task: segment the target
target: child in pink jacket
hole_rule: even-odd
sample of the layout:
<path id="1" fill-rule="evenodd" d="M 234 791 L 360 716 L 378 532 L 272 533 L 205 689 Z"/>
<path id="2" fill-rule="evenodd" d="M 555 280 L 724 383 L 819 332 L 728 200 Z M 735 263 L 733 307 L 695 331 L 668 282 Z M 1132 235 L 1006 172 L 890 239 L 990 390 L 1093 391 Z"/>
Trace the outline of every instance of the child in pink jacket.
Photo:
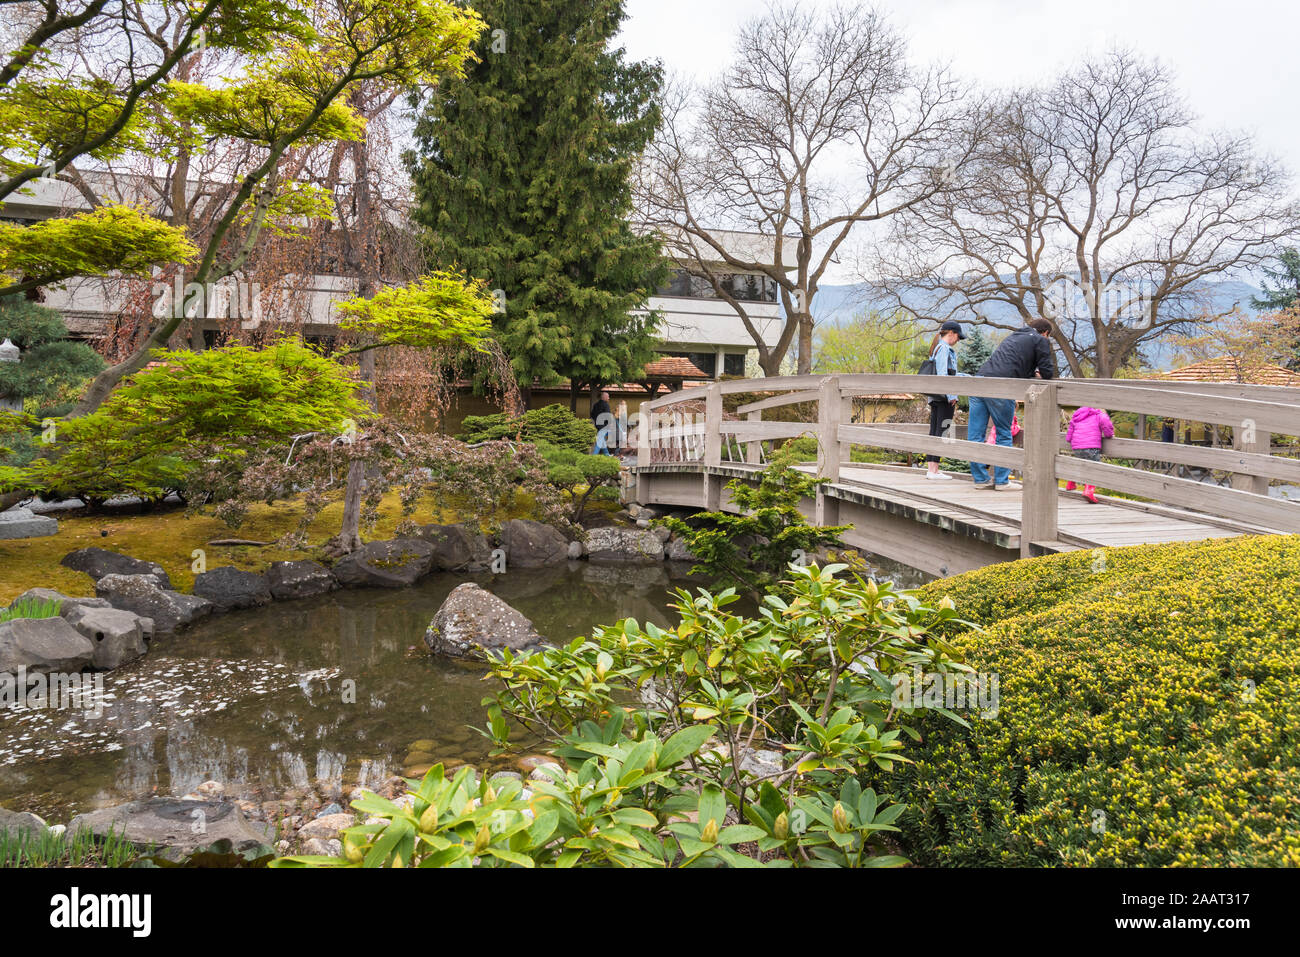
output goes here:
<path id="1" fill-rule="evenodd" d="M 1099 462 L 1102 439 L 1115 436 L 1113 424 L 1105 410 L 1089 407 L 1081 407 L 1072 415 L 1067 431 L 1067 438 L 1076 457 Z M 1096 503 L 1095 486 L 1085 484 L 1082 495 L 1091 502 Z M 1067 492 L 1076 488 L 1076 482 L 1068 481 L 1066 487 Z"/>

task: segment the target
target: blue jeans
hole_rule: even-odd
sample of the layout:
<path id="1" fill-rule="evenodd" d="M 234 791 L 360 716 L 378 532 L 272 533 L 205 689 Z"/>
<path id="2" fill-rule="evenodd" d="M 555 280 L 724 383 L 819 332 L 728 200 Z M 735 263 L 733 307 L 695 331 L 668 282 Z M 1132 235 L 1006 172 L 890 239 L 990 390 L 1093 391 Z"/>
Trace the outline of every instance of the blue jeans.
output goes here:
<path id="1" fill-rule="evenodd" d="M 969 414 L 967 432 L 968 441 L 982 442 L 987 434 L 989 419 L 993 422 L 996 433 L 996 445 L 1012 448 L 1013 442 L 1011 431 L 1016 402 L 1010 399 L 984 398 L 973 396 L 969 399 Z M 976 485 L 989 481 L 988 466 L 971 462 L 971 473 Z M 1008 484 L 1010 468 L 996 466 L 993 473 L 994 484 L 998 486 Z"/>
<path id="2" fill-rule="evenodd" d="M 597 430 L 596 441 L 591 454 L 596 455 L 612 455 L 607 445 L 609 431 L 607 427 Z"/>

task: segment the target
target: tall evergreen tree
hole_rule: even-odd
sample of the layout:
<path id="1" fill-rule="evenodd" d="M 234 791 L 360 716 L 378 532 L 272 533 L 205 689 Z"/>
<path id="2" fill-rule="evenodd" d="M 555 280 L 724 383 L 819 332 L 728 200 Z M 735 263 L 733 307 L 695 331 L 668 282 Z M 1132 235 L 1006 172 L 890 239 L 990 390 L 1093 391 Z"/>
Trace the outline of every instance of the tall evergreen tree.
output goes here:
<path id="1" fill-rule="evenodd" d="M 636 235 L 629 226 L 631 173 L 660 121 L 655 99 L 663 79 L 658 64 L 625 61 L 623 49 L 610 47 L 625 16 L 623 0 L 474 0 L 473 6 L 489 25 L 475 46 L 479 60 L 464 79 L 443 82 L 425 106 L 414 130 L 419 149 L 408 156 L 418 204 L 412 216 L 429 232 L 432 266 L 461 268 L 503 294 L 495 321 L 497 334 L 523 388 L 570 379 L 576 385 L 636 379 L 653 353 L 655 316 L 632 314 L 668 276 L 657 239 Z"/>

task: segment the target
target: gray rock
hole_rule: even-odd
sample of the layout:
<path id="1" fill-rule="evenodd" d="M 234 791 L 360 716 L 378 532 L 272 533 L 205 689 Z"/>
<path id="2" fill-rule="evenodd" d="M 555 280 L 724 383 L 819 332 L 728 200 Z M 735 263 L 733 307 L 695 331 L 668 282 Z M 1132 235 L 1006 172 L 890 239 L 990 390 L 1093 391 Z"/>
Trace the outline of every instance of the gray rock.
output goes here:
<path id="1" fill-rule="evenodd" d="M 545 641 L 528 618 L 475 583 L 465 583 L 453 589 L 432 620 L 425 635 L 425 642 L 433 653 L 455 657 L 481 657 L 484 652 L 508 648 L 516 651 L 531 650 Z"/>
<path id="2" fill-rule="evenodd" d="M 47 829 L 45 822 L 37 815 L 26 812 L 16 812 L 0 807 L 0 833 L 6 833 L 13 837 L 26 833 L 32 838 L 39 838 Z"/>
<path id="3" fill-rule="evenodd" d="M 679 537 L 670 539 L 665 545 L 665 556 L 667 560 L 678 562 L 694 562 L 698 561 L 697 557 L 691 550 L 683 539 Z"/>
<path id="4" fill-rule="evenodd" d="M 158 563 L 144 561 L 97 547 L 87 547 L 72 552 L 64 556 L 60 564 L 66 567 L 86 573 L 97 582 L 107 575 L 146 575 L 154 577 L 161 588 L 170 589 L 172 585 L 166 571 Z"/>
<path id="5" fill-rule="evenodd" d="M 567 553 L 567 557 L 571 560 L 580 559 L 584 553 L 583 543 L 577 539 L 568 544 Z"/>
<path id="6" fill-rule="evenodd" d="M 407 587 L 426 576 L 432 570 L 434 549 L 430 544 L 419 538 L 407 538 L 391 541 L 371 542 L 346 555 L 334 565 L 333 574 L 343 586 Z"/>
<path id="7" fill-rule="evenodd" d="M 266 575 L 272 596 L 278 600 L 312 597 L 327 593 L 338 587 L 338 583 L 330 571 L 318 563 L 309 561 L 282 561 L 273 563 Z"/>
<path id="8" fill-rule="evenodd" d="M 61 617 L 36 619 L 15 619 L 0 624 L 0 672 L 16 673 L 20 667 L 32 673 L 78 673 L 91 664 L 95 651 L 95 645 Z"/>
<path id="9" fill-rule="evenodd" d="M 134 612 L 112 608 L 74 606 L 62 613 L 65 620 L 94 644 L 93 667 L 103 670 L 113 669 L 144 655 L 148 649 L 147 643 L 154 635 L 154 621 L 148 617 L 142 617 Z"/>
<path id="10" fill-rule="evenodd" d="M 780 772 L 783 768 L 783 756 L 781 752 L 773 750 L 744 750 L 742 754 L 742 759 L 740 765 L 741 771 L 746 771 L 758 777 L 766 777 Z"/>
<path id="11" fill-rule="evenodd" d="M 87 813 L 73 818 L 68 827 L 69 836 L 85 829 L 101 840 L 112 830 L 139 847 L 153 845 L 181 856 L 220 840 L 230 840 L 238 853 L 268 843 L 267 835 L 253 826 L 233 802 L 214 800 L 182 800 L 178 798 L 155 797 Z"/>
<path id="12" fill-rule="evenodd" d="M 229 566 L 222 566 L 195 575 L 193 594 L 213 602 L 214 612 L 221 613 L 269 604 L 273 599 L 266 576 Z"/>
<path id="13" fill-rule="evenodd" d="M 303 826 L 298 833 L 298 837 L 304 840 L 314 838 L 325 840 L 334 839 L 341 830 L 355 826 L 358 822 L 353 814 L 340 812 L 330 815 L 317 817 Z"/>
<path id="14" fill-rule="evenodd" d="M 464 524 L 450 525 L 430 524 L 416 527 L 412 535 L 433 546 L 433 567 L 444 571 L 481 569 L 487 567 L 491 560 L 491 547 L 486 537 L 476 528 Z"/>
<path id="15" fill-rule="evenodd" d="M 342 842 L 337 839 L 324 840 L 319 838 L 312 838 L 304 841 L 302 854 L 307 855 L 342 857 Z"/>
<path id="16" fill-rule="evenodd" d="M 125 575 L 111 574 L 99 579 L 96 584 L 96 592 L 99 597 L 107 599 L 114 608 L 132 612 L 140 616 L 153 619 L 156 631 L 170 633 L 212 613 L 213 604 L 205 598 L 181 593 L 159 587 L 155 578 L 148 575 Z"/>
<path id="17" fill-rule="evenodd" d="M 56 601 L 60 603 L 60 614 L 66 618 L 69 612 L 75 608 L 108 608 L 112 606 L 106 600 L 99 598 L 75 596 L 71 597 L 52 589 L 38 587 L 30 589 L 19 596 L 8 606 L 12 608 L 22 603 Z"/>
<path id="18" fill-rule="evenodd" d="M 667 543 L 671 537 L 672 533 L 670 529 L 662 525 L 660 526 L 653 526 L 651 529 L 652 533 L 663 543 Z"/>
<path id="19" fill-rule="evenodd" d="M 566 561 L 568 557 L 568 542 L 560 532 L 551 526 L 531 520 L 514 519 L 503 523 L 500 534 L 500 540 L 505 550 L 508 565 L 517 568 L 534 568 Z"/>
<path id="20" fill-rule="evenodd" d="M 318 819 L 334 814 L 344 813 L 344 809 L 337 803 L 330 803 L 317 812 L 315 816 Z"/>
<path id="21" fill-rule="evenodd" d="M 664 545 L 657 536 L 648 530 L 613 527 L 591 529 L 586 534 L 584 546 L 590 560 L 594 562 L 624 562 L 649 564 L 662 561 L 664 557 Z"/>
<path id="22" fill-rule="evenodd" d="M 53 536 L 58 533 L 58 522 L 53 518 L 38 515 L 27 508 L 15 508 L 0 513 L 0 540 Z"/>

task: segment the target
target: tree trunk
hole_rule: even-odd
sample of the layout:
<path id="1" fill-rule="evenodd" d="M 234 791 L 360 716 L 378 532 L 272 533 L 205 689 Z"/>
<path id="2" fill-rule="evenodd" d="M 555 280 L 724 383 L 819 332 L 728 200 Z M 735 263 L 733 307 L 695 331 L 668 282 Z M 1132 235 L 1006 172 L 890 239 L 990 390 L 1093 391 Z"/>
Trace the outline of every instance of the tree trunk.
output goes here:
<path id="1" fill-rule="evenodd" d="M 796 375 L 811 375 L 812 355 L 812 343 L 813 321 L 811 315 L 805 313 L 798 316 L 798 353 Z"/>
<path id="2" fill-rule="evenodd" d="M 359 457 L 351 462 L 348 472 L 341 531 L 333 542 L 331 550 L 343 554 L 359 549 L 362 545 L 360 534 L 361 501 L 365 483 L 365 464 Z"/>

